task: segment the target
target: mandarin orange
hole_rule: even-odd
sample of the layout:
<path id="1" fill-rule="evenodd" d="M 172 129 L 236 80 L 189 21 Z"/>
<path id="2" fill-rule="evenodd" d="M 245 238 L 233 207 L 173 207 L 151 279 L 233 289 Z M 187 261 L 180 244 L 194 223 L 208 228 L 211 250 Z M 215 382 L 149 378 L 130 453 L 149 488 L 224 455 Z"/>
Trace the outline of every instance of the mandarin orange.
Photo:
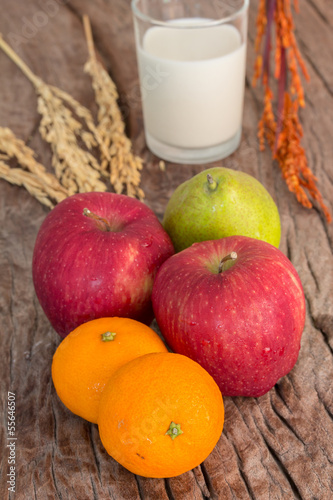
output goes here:
<path id="1" fill-rule="evenodd" d="M 91 422 L 97 423 L 98 406 L 101 393 L 108 379 L 119 367 L 137 357 L 152 352 L 167 352 L 167 349 L 158 335 L 149 327 L 135 320 L 124 318 L 111 317 L 92 320 L 79 326 L 68 335 L 59 345 L 54 355 L 52 365 L 52 378 L 57 393 L 62 402 L 74 413 Z"/>
<path id="2" fill-rule="evenodd" d="M 224 408 L 221 392 L 212 377 L 198 363 L 183 355 L 172 353 L 155 353 L 141 356 L 124 365 L 112 375 L 105 387 L 100 400 L 98 423 L 101 440 L 108 453 L 127 469 L 136 474 L 147 477 L 162 478 L 177 476 L 197 466 L 206 459 L 215 446 L 222 432 L 224 419 Z"/>

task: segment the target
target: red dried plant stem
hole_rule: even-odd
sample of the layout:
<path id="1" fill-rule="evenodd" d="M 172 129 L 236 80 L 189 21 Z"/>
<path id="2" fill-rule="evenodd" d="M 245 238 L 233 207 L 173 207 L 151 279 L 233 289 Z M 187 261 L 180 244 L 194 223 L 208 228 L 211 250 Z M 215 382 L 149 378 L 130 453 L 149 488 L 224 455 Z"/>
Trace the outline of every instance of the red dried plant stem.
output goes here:
<path id="1" fill-rule="evenodd" d="M 324 203 L 321 194 L 316 185 L 317 180 L 308 165 L 305 151 L 301 145 L 301 140 L 303 132 L 298 116 L 298 109 L 305 106 L 305 100 L 304 91 L 298 69 L 299 68 L 308 81 L 309 76 L 304 62 L 298 48 L 294 32 L 294 24 L 291 7 L 290 0 L 259 0 L 257 23 L 257 34 L 255 44 L 257 55 L 253 80 L 253 86 L 261 76 L 264 88 L 264 109 L 258 125 L 258 134 L 260 149 L 264 150 L 266 140 L 275 158 L 278 162 L 283 176 L 290 191 L 294 193 L 298 201 L 307 208 L 311 208 L 312 204 L 308 197 L 306 190 L 312 199 L 317 201 L 329 223 L 332 219 L 330 212 Z M 275 42 L 275 63 L 274 76 L 278 83 L 277 108 L 277 119 L 274 118 L 273 103 L 274 96 L 270 86 L 270 59 L 272 48 L 271 43 L 273 24 L 275 28 L 276 33 Z M 296 11 L 298 11 L 298 1 L 294 0 L 293 4 Z M 264 43 L 263 56 L 259 53 Z"/>
<path id="2" fill-rule="evenodd" d="M 287 72 L 286 49 L 280 44 L 280 54 L 279 58 L 280 66 L 279 70 L 278 87 L 278 96 L 277 119 L 277 123 L 274 148 L 273 153 L 275 157 L 279 144 L 279 140 L 282 129 L 284 110 L 285 93 L 287 84 Z"/>
<path id="3" fill-rule="evenodd" d="M 270 73 L 270 64 L 271 42 L 271 37 L 272 27 L 274 19 L 274 15 L 276 4 L 276 0 L 271 0 L 268 2 L 267 15 L 267 24 L 266 29 L 268 36 L 266 36 L 264 47 L 263 70 L 263 82 L 264 86 L 269 77 Z"/>

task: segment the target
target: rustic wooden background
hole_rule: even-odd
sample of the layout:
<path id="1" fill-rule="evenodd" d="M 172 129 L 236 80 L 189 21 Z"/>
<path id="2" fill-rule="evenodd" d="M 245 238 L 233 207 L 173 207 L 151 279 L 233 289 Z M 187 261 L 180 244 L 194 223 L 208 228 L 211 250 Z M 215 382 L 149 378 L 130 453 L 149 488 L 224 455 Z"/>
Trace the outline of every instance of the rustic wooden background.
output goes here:
<path id="1" fill-rule="evenodd" d="M 226 418 L 223 434 L 214 451 L 200 467 L 179 477 L 167 480 L 137 477 L 125 470 L 109 457 L 102 447 L 96 427 L 71 414 L 58 400 L 52 384 L 50 370 L 52 356 L 60 340 L 47 321 L 36 299 L 32 283 L 31 262 L 35 238 L 41 223 L 48 211 L 23 189 L 0 180 L 0 326 L 1 442 L 2 446 L 0 496 L 4 499 L 131 499 L 190 500 L 209 499 L 283 499 L 328 500 L 333 498 L 333 291 L 333 269 L 332 260 L 333 224 L 327 225 L 319 211 L 303 209 L 288 191 L 269 152 L 259 154 L 255 128 L 262 108 L 262 89 L 251 89 L 257 0 L 250 6 L 247 71 L 243 137 L 239 150 L 229 158 L 215 164 L 245 171 L 259 179 L 274 197 L 280 211 L 282 223 L 281 250 L 291 259 L 302 280 L 307 302 L 307 316 L 300 355 L 296 367 L 266 395 L 257 399 L 225 398 Z M 207 166 L 181 166 L 167 163 L 164 172 L 160 170 L 158 159 L 145 149 L 129 0 L 15 0 L 1 0 L 0 31 L 36 74 L 48 82 L 66 90 L 95 113 L 94 97 L 89 77 L 82 72 L 87 55 L 82 25 L 82 13 L 90 15 L 97 50 L 118 87 L 122 108 L 135 149 L 145 160 L 142 182 L 148 204 L 161 219 L 167 202 L 176 186 Z M 306 85 L 306 109 L 300 113 L 305 134 L 303 144 L 325 200 L 332 210 L 333 188 L 333 74 L 332 55 L 333 4 L 331 0 L 303 0 L 296 20 L 298 41 L 311 76 L 311 82 Z M 0 126 L 8 126 L 38 153 L 39 160 L 50 170 L 50 150 L 38 133 L 39 117 L 36 111 L 36 98 L 33 87 L 14 64 L 0 51 Z M 15 392 L 17 405 L 16 494 L 9 494 L 7 488 L 8 456 L 6 423 L 7 391 Z"/>

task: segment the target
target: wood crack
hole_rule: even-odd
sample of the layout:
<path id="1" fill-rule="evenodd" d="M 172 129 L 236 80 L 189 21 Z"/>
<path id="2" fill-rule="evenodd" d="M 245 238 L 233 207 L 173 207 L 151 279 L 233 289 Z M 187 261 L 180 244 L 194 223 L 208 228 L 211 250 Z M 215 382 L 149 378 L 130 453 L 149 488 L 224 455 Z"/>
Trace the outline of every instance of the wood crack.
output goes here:
<path id="1" fill-rule="evenodd" d="M 102 485 L 102 480 L 101 476 L 100 463 L 97 454 L 95 442 L 93 438 L 92 432 L 93 424 L 91 422 L 88 428 L 88 433 L 92 451 L 94 459 L 96 466 L 97 471 L 100 484 Z"/>
<path id="2" fill-rule="evenodd" d="M 59 499 L 62 500 L 63 498 L 63 497 L 59 489 L 57 482 L 55 468 L 55 464 L 54 460 L 52 460 L 51 467 L 51 475 L 55 490 L 56 494 L 57 494 Z"/>
<path id="3" fill-rule="evenodd" d="M 208 472 L 206 468 L 204 463 L 203 462 L 200 466 L 208 491 L 212 500 L 217 500 L 218 498 L 218 496 L 212 484 L 212 482 Z M 208 497 L 205 496 L 202 491 L 202 495 L 204 499 L 205 500 L 207 500 Z"/>
<path id="4" fill-rule="evenodd" d="M 289 413 L 292 413 L 284 397 L 283 396 L 279 382 L 277 382 L 274 387 L 275 392 L 278 397 L 282 402 L 287 409 L 288 409 Z M 273 404 L 272 401 L 272 392 L 270 395 L 271 406 Z"/>
<path id="5" fill-rule="evenodd" d="M 322 21 L 329 26 L 331 26 L 331 25 L 328 20 L 313 0 L 306 0 L 307 2 L 316 12 Z"/>
<path id="6" fill-rule="evenodd" d="M 327 414 L 333 422 L 333 409 L 329 408 L 327 404 L 321 397 L 315 385 L 315 389 L 317 393 L 318 397 L 318 398 L 322 404 Z"/>
<path id="7" fill-rule="evenodd" d="M 312 325 L 316 330 L 322 334 L 322 337 L 326 346 L 327 346 L 330 351 L 330 352 L 333 357 L 333 349 L 330 343 L 330 339 L 328 334 L 322 329 L 320 322 L 320 317 L 316 317 L 313 313 L 312 310 L 311 301 L 306 298 L 307 308 L 309 312 L 310 320 L 312 324 Z"/>
<path id="8" fill-rule="evenodd" d="M 317 330 L 321 333 L 324 339 L 325 343 L 328 347 L 333 357 L 333 349 L 330 343 L 330 339 L 328 335 L 324 330 L 317 326 L 316 325 L 316 320 L 314 320 L 314 325 L 315 325 Z"/>
<path id="9" fill-rule="evenodd" d="M 146 497 L 144 493 L 141 485 L 139 476 L 138 475 L 134 475 L 134 476 L 137 486 L 140 500 L 146 500 Z"/>
<path id="10" fill-rule="evenodd" d="M 93 492 L 93 500 L 98 500 L 98 495 L 95 483 L 93 479 L 92 475 L 90 475 L 90 480 Z"/>
<path id="11" fill-rule="evenodd" d="M 313 268 L 312 264 L 305 247 L 304 248 L 304 255 L 305 255 L 308 268 L 315 284 L 316 291 L 319 292 L 320 290 L 320 285 Z"/>
<path id="12" fill-rule="evenodd" d="M 267 428 L 272 435 L 275 435 L 275 431 L 273 426 L 272 426 L 262 410 L 262 409 L 258 400 L 259 399 L 255 399 L 256 404 L 258 409 Z"/>
<path id="13" fill-rule="evenodd" d="M 54 439 L 54 443 L 57 443 L 57 422 L 56 415 L 54 409 L 54 400 L 52 400 L 51 406 L 51 410 L 54 424 L 53 435 Z M 54 459 L 54 446 L 52 449 L 52 459 Z"/>
<path id="14" fill-rule="evenodd" d="M 114 495 L 114 493 L 110 487 L 108 485 L 107 492 L 108 490 L 109 499 L 107 500 L 118 500 Z"/>
<path id="15" fill-rule="evenodd" d="M 281 460 L 279 456 L 283 456 L 277 452 L 269 442 L 265 435 L 262 431 L 257 422 L 255 418 L 253 418 L 254 423 L 258 431 L 273 459 L 276 463 L 278 467 L 281 472 L 286 478 L 292 490 L 295 495 L 295 499 L 300 499 L 302 498 L 298 489 L 296 485 L 287 468 Z M 293 429 L 292 429 L 288 423 L 288 426 L 298 440 L 303 444 L 304 448 L 306 448 L 305 444 L 300 437 L 296 435 Z M 264 467 L 271 478 L 271 480 L 275 482 L 275 481 L 268 467 L 262 462 L 263 467 Z M 273 410 L 283 422 L 283 417 L 275 411 L 272 404 Z M 280 484 L 278 484 L 284 495 L 285 492 Z"/>
<path id="16" fill-rule="evenodd" d="M 292 262 L 292 244 L 290 236 L 290 231 L 288 228 L 288 231 L 286 239 L 286 255 L 288 259 Z"/>
<path id="17" fill-rule="evenodd" d="M 62 499 L 62 496 L 58 488 L 56 477 L 56 473 L 54 468 L 55 460 L 54 461 L 55 455 L 55 451 L 57 444 L 58 441 L 57 422 L 56 414 L 54 408 L 54 400 L 51 399 L 51 410 L 53 418 L 54 426 L 53 433 L 54 439 L 52 445 L 52 450 L 51 454 L 52 458 L 51 467 L 51 475 L 55 489 L 59 497 L 59 499 Z"/>
<path id="18" fill-rule="evenodd" d="M 238 470 L 243 483 L 246 490 L 250 499 L 255 500 L 255 494 L 252 488 L 250 480 L 247 477 L 243 469 L 242 461 L 238 451 L 232 440 L 228 439 L 228 440 L 232 447 L 236 456 L 238 464 Z"/>
<path id="19" fill-rule="evenodd" d="M 285 417 L 283 417 L 279 411 L 278 411 L 273 402 L 271 402 L 271 406 L 273 411 L 282 422 L 289 430 L 297 440 L 301 442 L 305 449 L 306 445 L 306 444 L 302 439 L 297 433 L 295 430 Z"/>
<path id="20" fill-rule="evenodd" d="M 306 56 L 307 61 L 311 66 L 313 70 L 320 80 L 325 88 L 330 97 L 333 97 L 333 91 L 329 83 L 328 83 L 318 67 L 312 59 L 310 55 L 310 52 L 306 44 L 301 40 L 299 40 L 299 45 L 302 50 L 302 51 Z"/>
<path id="21" fill-rule="evenodd" d="M 311 136 L 315 137 L 316 140 L 318 144 L 318 148 L 321 152 L 325 146 L 326 145 L 322 144 L 321 138 L 322 137 L 317 134 L 317 127 L 311 124 L 310 128 L 311 134 Z M 322 158 L 323 157 L 319 157 L 320 167 L 325 173 L 330 183 L 333 184 L 333 178 L 332 174 L 331 169 L 326 169 L 325 167 L 325 163 Z M 310 99 L 307 99 L 307 104 L 308 102 L 311 106 L 311 107 L 315 109 L 315 106 Z"/>
<path id="22" fill-rule="evenodd" d="M 34 494 L 34 499 L 38 500 L 37 496 L 36 487 L 35 481 L 33 477 L 32 481 Z"/>
<path id="23" fill-rule="evenodd" d="M 169 500 L 176 500 L 173 494 L 171 487 L 170 482 L 168 478 L 166 478 L 165 480 L 164 478 L 165 489 Z"/>
<path id="24" fill-rule="evenodd" d="M 317 385 L 315 382 L 314 387 L 319 402 L 322 406 L 330 419 L 333 421 L 333 414 L 327 404 L 323 399 L 320 392 L 317 387 Z M 333 466 L 333 459 L 330 458 L 326 449 L 321 446 L 320 447 L 320 448 L 323 454 L 331 466 L 332 464 Z M 331 440 L 331 436 L 329 432 L 325 427 L 323 424 L 322 427 L 327 437 L 328 442 L 329 441 Z M 316 375 L 314 372 L 314 376 Z"/>
<path id="25" fill-rule="evenodd" d="M 277 465 L 281 472 L 289 483 L 290 487 L 293 492 L 295 500 L 302 500 L 302 496 L 294 480 L 291 475 L 291 474 L 281 460 L 278 454 L 274 449 L 268 442 L 263 434 L 261 434 L 264 441 L 273 459 Z"/>

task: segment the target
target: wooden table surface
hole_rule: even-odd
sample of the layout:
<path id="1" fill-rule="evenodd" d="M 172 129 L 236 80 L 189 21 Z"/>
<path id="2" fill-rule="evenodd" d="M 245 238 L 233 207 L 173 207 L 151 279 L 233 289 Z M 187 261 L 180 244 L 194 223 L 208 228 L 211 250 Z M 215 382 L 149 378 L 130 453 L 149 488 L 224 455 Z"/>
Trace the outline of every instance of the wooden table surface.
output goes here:
<path id="1" fill-rule="evenodd" d="M 307 314 L 299 359 L 294 369 L 267 394 L 259 398 L 225 398 L 226 419 L 222 436 L 214 450 L 201 466 L 181 476 L 166 480 L 137 477 L 123 468 L 107 455 L 99 439 L 97 427 L 71 414 L 57 398 L 51 379 L 50 368 L 53 354 L 60 340 L 49 324 L 37 301 L 32 283 L 31 264 L 34 243 L 39 228 L 48 210 L 23 189 L 0 180 L 0 322 L 1 446 L 1 499 L 129 499 L 174 500 L 217 499 L 285 499 L 328 500 L 333 498 L 333 269 L 332 260 L 333 224 L 328 225 L 318 209 L 309 210 L 300 206 L 287 188 L 269 151 L 259 153 L 256 128 L 262 107 L 263 89 L 252 89 L 250 83 L 253 74 L 256 0 L 250 6 L 244 124 L 240 148 L 231 157 L 213 164 L 245 171 L 261 181 L 277 203 L 282 223 L 282 238 L 280 248 L 291 260 L 300 275 L 306 296 Z M 82 13 L 90 16 L 97 52 L 117 84 L 121 104 L 135 149 L 145 160 L 141 183 L 146 195 L 145 201 L 161 219 L 167 202 L 176 186 L 210 165 L 192 166 L 167 163 L 164 172 L 159 167 L 159 160 L 145 148 L 130 6 L 128 0 L 29 0 L 1 0 L 0 31 L 32 70 L 44 80 L 65 90 L 95 113 L 96 109 L 90 78 L 82 72 L 87 53 L 82 24 Z M 305 85 L 306 107 L 300 114 L 304 132 L 303 144 L 325 200 L 332 211 L 333 187 L 333 76 L 332 53 L 333 5 L 331 0 L 303 0 L 296 21 L 296 36 L 312 80 Z M 50 147 L 41 139 L 38 129 L 40 118 L 36 110 L 36 96 L 32 85 L 4 53 L 0 52 L 0 126 L 8 126 L 37 153 L 39 161 L 52 171 Z M 8 390 L 16 394 L 16 494 L 8 493 L 9 455 L 6 412 Z"/>

